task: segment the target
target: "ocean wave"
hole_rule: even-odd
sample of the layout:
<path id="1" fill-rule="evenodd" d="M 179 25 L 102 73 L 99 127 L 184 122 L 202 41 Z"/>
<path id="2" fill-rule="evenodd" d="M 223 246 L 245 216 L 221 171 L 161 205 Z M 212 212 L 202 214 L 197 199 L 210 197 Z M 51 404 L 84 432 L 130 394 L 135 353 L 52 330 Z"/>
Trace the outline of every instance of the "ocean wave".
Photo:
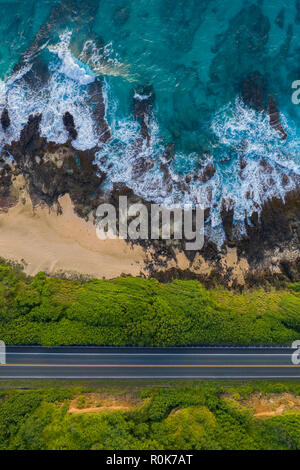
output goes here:
<path id="1" fill-rule="evenodd" d="M 78 64 L 69 49 L 71 33 L 67 32 L 60 36 L 60 42 L 55 46 L 48 46 L 56 56 L 48 65 L 49 79 L 38 89 L 33 81 L 32 87 L 29 80 L 22 80 L 32 68 L 32 64 L 27 64 L 14 75 L 10 77 L 4 82 L 0 81 L 0 100 L 1 112 L 5 105 L 8 109 L 11 121 L 10 129 L 6 132 L 0 131 L 0 137 L 2 145 L 19 139 L 21 131 L 27 121 L 30 114 L 42 113 L 41 130 L 41 135 L 51 141 L 61 144 L 67 142 L 68 134 L 63 124 L 62 117 L 67 110 L 73 115 L 78 134 L 78 138 L 73 142 L 74 147 L 80 150 L 85 150 L 96 146 L 100 142 L 95 130 L 95 126 L 88 103 L 88 85 L 96 79 L 94 74 Z"/>
<path id="2" fill-rule="evenodd" d="M 210 209 L 210 224 L 220 245 L 224 235 L 220 235 L 222 200 L 231 201 L 234 208 L 234 220 L 242 226 L 245 217 L 255 211 L 259 212 L 264 201 L 275 196 L 284 198 L 285 193 L 299 184 L 299 161 L 300 139 L 296 126 L 285 114 L 280 114 L 281 124 L 289 136 L 284 142 L 270 124 L 269 117 L 246 106 L 239 98 L 218 111 L 213 117 L 211 123 L 211 149 L 203 155 L 176 153 L 168 160 L 166 156 L 165 143 L 161 137 L 161 131 L 154 111 L 150 113 L 148 125 L 150 145 L 142 138 L 140 123 L 135 120 L 133 115 L 119 116 L 119 104 L 113 91 L 104 77 L 103 95 L 106 117 L 111 129 L 111 138 L 96 153 L 95 159 L 100 171 L 106 171 L 105 188 L 109 191 L 114 183 L 123 182 L 137 194 L 146 199 L 169 207 L 191 205 Z M 110 44 L 101 48 L 92 41 L 86 41 L 79 58 L 75 58 L 70 49 L 71 32 L 67 31 L 60 36 L 58 44 L 46 47 L 53 53 L 48 68 L 49 76 L 41 87 L 31 86 L 30 81 L 24 79 L 31 70 L 33 63 L 28 63 L 6 81 L 0 81 L 0 113 L 6 105 L 11 119 L 11 127 L 5 132 L 0 130 L 0 139 L 3 145 L 17 139 L 30 114 L 42 113 L 41 135 L 61 145 L 67 141 L 68 134 L 63 124 L 62 116 L 67 110 L 72 114 L 78 134 L 72 145 L 80 151 L 97 147 L 100 139 L 89 103 L 89 85 L 97 79 L 97 74 L 105 74 L 106 67 L 119 72 L 106 73 L 110 75 L 130 73 L 114 53 Z M 215 169 L 214 175 L 204 183 L 199 176 L 204 167 L 209 164 L 214 165 Z M 134 98 L 143 99 L 148 97 L 136 93 Z"/>
<path id="3" fill-rule="evenodd" d="M 284 198 L 286 192 L 296 187 L 299 175 L 299 158 L 300 142 L 293 126 L 289 125 L 288 119 L 281 113 L 280 118 L 282 124 L 288 135 L 287 141 L 282 140 L 277 132 L 271 128 L 268 116 L 262 112 L 257 112 L 244 104 L 238 97 L 234 104 L 230 104 L 216 114 L 212 122 L 212 129 L 217 139 L 214 149 L 214 154 L 219 163 L 217 171 L 222 178 L 222 197 L 234 200 L 235 218 L 242 221 L 246 213 L 250 214 L 255 210 L 259 210 L 265 201 L 274 197 Z M 229 164 L 220 165 L 220 161 L 229 159 Z M 241 158 L 245 167 L 241 170 Z"/>
<path id="4" fill-rule="evenodd" d="M 132 118 L 123 119 L 117 122 L 113 120 L 112 138 L 95 156 L 100 169 L 107 171 L 107 190 L 113 183 L 123 182 L 138 195 L 154 202 L 170 207 L 182 207 L 186 204 L 210 209 L 210 224 L 213 230 L 210 235 L 221 246 L 225 234 L 217 228 L 221 226 L 221 210 L 223 201 L 231 201 L 234 208 L 234 220 L 239 226 L 240 232 L 244 231 L 244 219 L 254 211 L 259 212 L 264 202 L 274 197 L 284 198 L 285 193 L 299 185 L 299 165 L 297 161 L 299 153 L 299 141 L 292 126 L 288 125 L 288 120 L 281 114 L 280 119 L 289 136 L 287 141 L 282 141 L 276 131 L 271 128 L 268 116 L 263 113 L 259 113 L 246 106 L 238 97 L 235 102 L 222 109 L 213 117 L 211 127 L 214 137 L 211 151 L 201 163 L 202 168 L 209 164 L 213 164 L 216 170 L 214 176 L 208 181 L 204 183 L 199 180 L 200 169 L 196 170 L 188 183 L 184 182 L 184 177 L 176 171 L 178 160 L 189 162 L 193 156 L 176 153 L 167 168 L 168 175 L 166 178 L 166 168 L 162 169 L 164 162 L 164 145 L 160 137 L 159 126 L 153 115 L 150 119 L 149 130 L 151 141 L 149 148 L 145 143 L 141 143 L 139 124 Z M 144 170 L 139 173 L 135 171 L 140 161 Z M 113 107 L 116 108 L 117 104 L 114 99 Z M 107 92 L 107 100 L 112 95 Z"/>
<path id="5" fill-rule="evenodd" d="M 224 156 L 220 152 L 220 146 L 223 146 L 223 151 L 226 155 L 228 148 L 235 148 L 241 152 L 247 157 L 256 159 L 265 158 L 275 161 L 294 171 L 299 172 L 300 138 L 294 125 L 288 122 L 288 120 L 284 114 L 280 112 L 280 120 L 288 135 L 287 140 L 282 140 L 278 132 L 271 127 L 269 117 L 263 112 L 258 112 L 244 104 L 239 97 L 233 104 L 229 104 L 223 108 L 214 116 L 211 126 L 213 132 L 217 138 L 217 145 L 221 158 Z"/>
<path id="6" fill-rule="evenodd" d="M 58 71 L 62 74 L 71 79 L 75 81 L 80 85 L 87 85 L 91 83 L 95 80 L 95 75 L 91 69 L 87 65 L 75 58 L 72 54 L 70 50 L 70 44 L 72 35 L 72 31 L 67 31 L 60 36 L 60 42 L 55 45 L 48 46 L 49 51 L 57 55 L 61 61 L 60 66 Z"/>

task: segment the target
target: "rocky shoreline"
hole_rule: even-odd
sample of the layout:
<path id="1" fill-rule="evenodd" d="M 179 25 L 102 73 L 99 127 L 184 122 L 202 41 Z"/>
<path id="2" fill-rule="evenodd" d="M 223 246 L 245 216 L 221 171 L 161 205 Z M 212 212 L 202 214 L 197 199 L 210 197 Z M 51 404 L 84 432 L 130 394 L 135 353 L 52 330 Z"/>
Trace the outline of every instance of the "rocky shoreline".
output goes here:
<path id="1" fill-rule="evenodd" d="M 166 281 L 175 278 L 196 278 L 209 285 L 222 284 L 229 286 L 250 286 L 267 283 L 277 284 L 300 279 L 300 177 L 288 169 L 282 175 L 281 186 L 285 188 L 285 198 L 274 197 L 267 199 L 259 206 L 256 202 L 250 186 L 246 196 L 255 208 L 250 214 L 245 212 L 244 221 L 236 222 L 234 201 L 230 198 L 222 198 L 220 206 L 220 221 L 225 239 L 220 247 L 214 241 L 211 214 L 213 208 L 212 193 L 216 168 L 208 151 L 204 152 L 195 171 L 180 179 L 172 178 L 171 165 L 175 155 L 175 144 L 167 143 L 160 158 L 159 167 L 162 174 L 162 184 L 166 195 L 173 193 L 184 195 L 192 191 L 193 182 L 202 185 L 205 193 L 205 244 L 199 252 L 185 250 L 185 240 L 138 240 L 134 243 L 144 250 L 145 259 L 140 274 Z M 96 165 L 96 152 L 111 139 L 111 132 L 107 122 L 102 82 L 96 78 L 87 88 L 88 104 L 99 139 L 96 147 L 86 151 L 75 149 L 74 142 L 78 135 L 74 118 L 67 109 L 60 117 L 69 139 L 63 144 L 48 141 L 41 134 L 40 127 L 42 119 L 42 114 L 30 115 L 17 140 L 4 144 L 0 156 L 0 214 L 8 213 L 20 203 L 26 205 L 26 198 L 30 199 L 33 208 L 44 206 L 57 210 L 57 216 L 62 215 L 61 198 L 68 195 L 73 205 L 74 214 L 87 222 L 95 221 L 95 212 L 100 203 L 108 202 L 116 206 L 118 216 L 118 196 L 127 195 L 129 206 L 140 201 L 149 207 L 153 201 L 136 194 L 122 179 L 114 183 L 109 191 L 104 189 L 111 163 L 105 156 Z M 150 124 L 155 94 L 151 84 L 137 86 L 132 95 L 132 113 L 140 128 L 140 134 L 131 150 L 135 156 L 132 168 L 132 180 L 140 180 L 154 165 L 154 161 L 143 154 L 140 149 L 151 146 Z M 281 123 L 276 98 L 269 92 L 263 76 L 258 72 L 253 72 L 245 77 L 239 86 L 239 93 L 245 105 L 269 117 L 270 127 L 276 131 L 279 139 L 285 140 L 288 136 Z M 21 71 L 29 54 L 33 54 L 42 47 L 50 32 L 60 28 L 60 17 L 72 11 L 62 11 L 63 5 L 53 9 L 48 23 L 42 26 L 31 46 L 15 67 L 15 72 Z M 40 64 L 35 63 L 22 79 L 31 86 L 38 87 L 47 80 L 47 73 Z M 273 173 L 274 169 L 267 160 L 262 158 L 258 165 L 258 177 L 263 183 L 262 191 L 275 184 Z M 4 103 L 1 112 L 0 123 L 4 136 L 9 136 L 12 125 L 9 109 Z M 251 180 L 251 169 L 246 159 L 241 157 L 238 175 L 241 181 Z"/>
<path id="2" fill-rule="evenodd" d="M 162 281 L 174 278 L 197 278 L 208 285 L 223 284 L 230 286 L 247 285 L 251 286 L 268 282 L 276 285 L 288 280 L 295 281 L 300 279 L 300 189 L 298 184 L 298 188 L 286 193 L 285 200 L 274 198 L 263 203 L 261 210 L 245 216 L 246 233 L 241 234 L 234 221 L 234 206 L 230 200 L 223 200 L 221 210 L 221 219 L 226 238 L 220 249 L 207 237 L 203 248 L 198 252 L 187 252 L 184 248 L 184 240 L 136 241 L 147 252 L 144 275 L 156 277 Z M 22 130 L 19 141 L 15 141 L 6 146 L 1 156 L 0 183 L 0 212 L 7 212 L 20 201 L 20 196 L 15 189 L 14 181 L 21 175 L 24 180 L 24 186 L 34 206 L 45 204 L 50 207 L 55 206 L 60 214 L 59 198 L 68 194 L 73 204 L 75 213 L 86 220 L 93 214 L 100 203 L 109 202 L 117 206 L 118 196 L 127 195 L 129 205 L 138 202 L 150 205 L 152 201 L 145 201 L 123 183 L 115 184 L 109 194 L 103 191 L 102 186 L 106 176 L 104 172 L 100 172 L 94 161 L 96 149 L 85 151 L 79 151 L 72 146 L 72 140 L 77 136 L 73 118 L 70 112 L 61 117 L 70 137 L 64 145 L 48 142 L 40 134 L 39 128 L 41 115 L 29 116 L 27 125 Z M 142 138 L 148 140 L 146 112 L 150 109 L 146 99 L 143 110 L 140 102 L 136 109 L 137 119 L 142 120 Z M 203 183 L 207 182 L 214 172 L 213 166 L 209 163 L 200 173 Z M 102 114 L 99 121 L 106 132 L 102 133 L 104 142 L 110 134 Z M 1 121 L 4 131 L 9 127 L 9 114 L 3 112 Z M 206 212 L 206 233 L 209 233 L 209 208 Z M 268 175 L 269 170 L 267 164 L 261 161 L 261 169 Z M 186 261 L 182 265 L 178 261 L 181 253 Z M 140 162 L 139 172 L 143 172 L 144 162 Z M 241 161 L 241 177 L 245 165 Z M 189 184 L 189 179 L 183 183 L 183 188 Z"/>

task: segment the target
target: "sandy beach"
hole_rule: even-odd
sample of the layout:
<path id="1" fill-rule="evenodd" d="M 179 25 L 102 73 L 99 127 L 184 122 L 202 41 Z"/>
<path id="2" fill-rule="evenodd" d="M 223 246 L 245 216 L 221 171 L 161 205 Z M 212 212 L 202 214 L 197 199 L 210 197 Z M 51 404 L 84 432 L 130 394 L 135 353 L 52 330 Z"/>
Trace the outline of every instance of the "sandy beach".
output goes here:
<path id="1" fill-rule="evenodd" d="M 127 274 L 136 276 L 143 272 L 145 254 L 141 247 L 137 246 L 133 248 L 123 240 L 108 240 L 102 241 L 97 238 L 95 226 L 91 220 L 87 222 L 75 214 L 69 195 L 65 195 L 58 200 L 62 210 L 62 214 L 57 214 L 57 205 L 50 208 L 44 204 L 34 208 L 28 196 L 24 205 L 21 201 L 6 213 L 0 213 L 0 256 L 6 259 L 19 262 L 23 259 L 25 272 L 30 275 L 34 275 L 40 271 L 44 271 L 50 274 L 63 273 L 68 274 L 87 275 L 98 278 L 104 277 L 108 279 Z"/>
<path id="2" fill-rule="evenodd" d="M 0 257 L 5 259 L 23 264 L 25 273 L 32 276 L 42 271 L 50 275 L 80 276 L 110 279 L 123 275 L 139 276 L 144 275 L 148 277 L 150 273 L 146 266 L 150 263 L 154 263 L 156 271 L 164 271 L 172 269 L 187 270 L 198 275 L 209 276 L 212 271 L 212 266 L 198 252 L 191 264 L 184 252 L 175 250 L 176 257 L 169 259 L 161 259 L 163 266 L 159 264 L 152 247 L 147 250 L 138 245 L 132 245 L 121 239 L 103 241 L 98 239 L 95 226 L 92 219 L 87 221 L 76 214 L 70 197 L 68 193 L 59 199 L 59 204 L 51 207 L 43 203 L 34 207 L 25 187 L 23 178 L 17 178 L 14 183 L 14 189 L 19 202 L 5 212 L 0 213 Z M 244 276 L 249 268 L 248 264 L 245 259 L 237 260 L 236 249 L 229 248 L 226 255 L 222 257 L 222 267 L 225 273 L 229 267 L 231 271 L 231 279 L 235 279 L 240 284 L 244 284 Z"/>

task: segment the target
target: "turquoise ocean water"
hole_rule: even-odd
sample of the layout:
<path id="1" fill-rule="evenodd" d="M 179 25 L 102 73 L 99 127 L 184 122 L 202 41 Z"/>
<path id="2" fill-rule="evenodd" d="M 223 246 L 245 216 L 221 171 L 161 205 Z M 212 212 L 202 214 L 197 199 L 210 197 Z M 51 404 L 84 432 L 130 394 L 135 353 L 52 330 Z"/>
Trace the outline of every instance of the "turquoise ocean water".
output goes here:
<path id="1" fill-rule="evenodd" d="M 100 169 L 107 171 L 107 189 L 114 182 L 123 181 L 141 195 L 166 204 L 199 204 L 211 207 L 211 222 L 214 227 L 220 223 L 220 205 L 223 198 L 234 202 L 236 220 L 243 220 L 245 213 L 258 208 L 267 197 L 284 194 L 295 185 L 293 177 L 283 183 L 282 174 L 299 175 L 300 125 L 300 107 L 291 102 L 293 80 L 300 80 L 300 0 L 86 0 L 82 1 L 26 0 L 1 0 L 2 18 L 0 24 L 0 106 L 9 108 L 12 124 L 9 134 L 0 134 L 2 145 L 18 137 L 30 113 L 43 112 L 41 131 L 49 140 L 64 142 L 68 139 L 61 118 L 66 110 L 73 114 L 78 133 L 74 146 L 82 150 L 94 147 L 99 140 L 88 103 L 88 86 L 95 80 L 102 80 L 106 109 L 106 118 L 111 128 L 112 137 L 95 155 Z M 266 93 L 276 97 L 282 125 L 289 136 L 284 141 L 270 125 L 268 116 L 245 105 L 241 99 L 241 83 L 253 71 L 263 77 Z M 155 100 L 149 123 L 151 142 L 149 148 L 145 145 L 137 151 L 135 144 L 141 132 L 133 114 L 133 97 L 139 85 L 153 85 Z M 165 184 L 162 166 L 164 148 L 167 143 L 175 143 L 175 156 L 170 164 L 170 172 L 173 188 Z M 180 191 L 178 182 L 185 181 L 186 175 L 196 175 L 207 162 L 213 162 L 217 172 L 206 184 L 192 177 Z M 152 162 L 142 175 L 134 176 L 132 169 L 140 156 Z M 266 160 L 271 174 L 268 182 L 259 165 L 262 159 Z M 240 170 L 241 156 L 247 164 L 241 179 Z"/>

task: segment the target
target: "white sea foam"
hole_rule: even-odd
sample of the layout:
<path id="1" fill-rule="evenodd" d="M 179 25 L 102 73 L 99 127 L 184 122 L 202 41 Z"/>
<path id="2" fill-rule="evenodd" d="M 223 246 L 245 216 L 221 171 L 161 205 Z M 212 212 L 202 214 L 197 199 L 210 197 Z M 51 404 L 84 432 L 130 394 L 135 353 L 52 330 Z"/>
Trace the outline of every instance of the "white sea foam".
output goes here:
<path id="1" fill-rule="evenodd" d="M 79 84 L 70 79 L 61 80 L 60 73 L 54 70 L 51 76 L 47 89 L 47 102 L 41 103 L 44 105 L 41 126 L 41 134 L 46 137 L 49 141 L 53 141 L 57 143 L 64 143 L 68 138 L 68 134 L 64 127 L 62 118 L 63 114 L 67 111 L 71 113 L 74 119 L 75 126 L 78 133 L 78 137 L 73 143 L 74 147 L 83 150 L 96 146 L 98 142 L 98 138 L 95 133 L 94 128 L 94 123 L 87 102 L 88 95 L 87 90 L 83 89 Z"/>
<path id="2" fill-rule="evenodd" d="M 49 80 L 39 89 L 33 85 L 32 87 L 23 79 L 33 66 L 29 59 L 36 59 L 37 54 L 26 55 L 25 65 L 5 81 L 0 81 L 0 114 L 6 105 L 11 119 L 11 126 L 5 133 L 0 128 L 0 146 L 19 139 L 21 130 L 26 124 L 30 114 L 42 113 L 41 130 L 41 135 L 52 141 L 60 144 L 66 142 L 68 138 L 68 134 L 63 125 L 62 116 L 68 110 L 73 116 L 78 135 L 77 139 L 73 143 L 74 147 L 80 150 L 84 150 L 95 147 L 99 142 L 100 136 L 96 136 L 96 128 L 88 102 L 88 87 L 96 78 L 96 74 L 87 63 L 88 61 L 100 73 L 100 64 L 109 69 L 118 68 L 120 73 L 122 65 L 114 55 L 111 43 L 107 45 L 99 51 L 93 41 L 86 41 L 80 59 L 76 59 L 70 51 L 71 31 L 67 31 L 60 36 L 58 44 L 52 45 L 44 44 L 39 51 L 47 47 L 53 54 L 53 59 L 49 65 Z M 92 50 L 88 57 L 88 49 Z"/>
<path id="3" fill-rule="evenodd" d="M 78 132 L 78 137 L 73 143 L 74 147 L 83 150 L 94 147 L 98 144 L 99 139 L 95 132 L 95 127 L 88 103 L 88 91 L 86 85 L 94 81 L 95 77 L 92 71 L 88 77 L 85 69 L 79 67 L 68 48 L 70 40 L 70 33 L 64 33 L 55 49 L 57 57 L 49 65 L 49 80 L 40 88 L 32 87 L 22 79 L 31 68 L 31 64 L 27 64 L 15 75 L 11 77 L 5 82 L 0 82 L 0 106 L 7 106 L 11 120 L 11 126 L 7 132 L 0 131 L 0 138 L 2 143 L 9 143 L 13 140 L 18 140 L 22 129 L 26 123 L 30 114 L 42 113 L 41 130 L 41 135 L 57 143 L 67 142 L 68 134 L 64 127 L 62 117 L 67 110 L 73 115 L 76 128 Z"/>
<path id="4" fill-rule="evenodd" d="M 268 116 L 263 113 L 259 113 L 247 107 L 238 98 L 235 103 L 224 108 L 216 115 L 212 123 L 212 129 L 217 138 L 217 143 L 214 150 L 215 154 L 219 160 L 224 159 L 230 154 L 230 162 L 227 169 L 221 164 L 216 165 L 217 169 L 216 175 L 222 178 L 220 197 L 233 200 L 234 206 L 234 216 L 236 220 L 244 220 L 246 214 L 250 215 L 254 210 L 259 212 L 262 205 L 266 200 L 275 197 L 283 198 L 286 191 L 293 189 L 299 176 L 299 155 L 300 145 L 294 131 L 283 114 L 279 115 L 281 122 L 288 135 L 287 141 L 283 141 L 275 130 L 271 128 Z M 241 157 L 246 166 L 242 171 L 240 165 Z M 288 179 L 283 180 L 283 175 L 287 175 Z"/>
<path id="5" fill-rule="evenodd" d="M 94 123 L 87 102 L 87 91 L 82 89 L 77 83 L 70 79 L 61 79 L 60 75 L 57 71 L 53 71 L 47 84 L 41 90 L 33 90 L 28 86 L 24 84 L 15 86 L 9 89 L 6 95 L 7 106 L 11 120 L 11 128 L 4 135 L 6 142 L 10 142 L 19 138 L 22 129 L 26 123 L 30 114 L 35 114 L 42 113 L 41 129 L 41 135 L 45 137 L 50 141 L 61 143 L 67 142 L 68 134 L 64 127 L 62 119 L 63 114 L 68 111 L 73 115 L 76 128 L 78 132 L 78 137 L 73 143 L 76 148 L 84 150 L 95 146 L 98 142 L 98 138 L 95 134 L 94 127 Z"/>
<path id="6" fill-rule="evenodd" d="M 223 199 L 233 201 L 235 221 L 240 222 L 254 210 L 259 210 L 265 199 L 277 196 L 284 197 L 286 191 L 294 188 L 299 174 L 300 137 L 294 124 L 281 114 L 280 119 L 288 135 L 287 141 L 283 141 L 275 130 L 271 128 L 268 116 L 257 112 L 244 105 L 239 99 L 219 111 L 212 120 L 211 128 L 215 138 L 210 155 L 202 165 L 212 162 L 216 169 L 214 176 L 204 184 L 199 178 L 192 178 L 189 183 L 184 183 L 184 177 L 178 173 L 176 163 L 196 157 L 177 153 L 167 166 L 164 156 L 164 144 L 160 137 L 160 129 L 153 113 L 149 120 L 150 146 L 141 137 L 140 124 L 130 115 L 118 119 L 118 103 L 108 84 L 104 81 L 103 94 L 106 111 L 106 117 L 110 124 L 112 137 L 96 154 L 96 161 L 100 169 L 107 173 L 106 186 L 110 189 L 113 183 L 123 182 L 141 197 L 169 207 L 188 204 L 210 208 L 211 235 L 220 246 L 225 234 L 218 228 L 221 224 L 220 211 Z M 96 146 L 99 142 L 88 101 L 88 86 L 95 78 L 97 66 L 106 60 L 109 67 L 121 67 L 116 59 L 109 60 L 110 46 L 100 53 L 93 42 L 86 42 L 79 61 L 75 59 L 69 49 L 71 33 L 67 32 L 60 37 L 60 42 L 55 46 L 48 46 L 54 54 L 49 67 L 49 80 L 39 89 L 31 86 L 24 78 L 31 68 L 30 62 L 5 82 L 0 81 L 0 111 L 7 105 L 11 120 L 10 129 L 5 133 L 0 129 L 0 140 L 2 144 L 17 140 L 30 114 L 42 113 L 41 134 L 51 141 L 62 143 L 67 141 L 68 135 L 63 125 L 62 116 L 67 110 L 73 115 L 78 137 L 73 143 L 76 149 L 85 150 Z M 246 165 L 243 170 L 240 166 L 241 156 Z M 145 172 L 137 170 L 139 163 Z M 282 175 L 288 176 L 283 182 Z M 88 56 L 87 64 L 83 64 Z"/>
<path id="7" fill-rule="evenodd" d="M 6 103 L 6 93 L 7 89 L 5 81 L 4 81 L 0 79 L 0 106 L 4 106 Z"/>
<path id="8" fill-rule="evenodd" d="M 81 85 L 87 85 L 91 83 L 95 80 L 95 75 L 91 69 L 87 65 L 80 61 L 75 58 L 72 54 L 70 50 L 70 44 L 72 33 L 70 30 L 60 35 L 60 42 L 55 45 L 48 46 L 48 49 L 53 53 L 57 55 L 61 61 L 59 72 L 69 78 L 75 81 Z"/>
<path id="9" fill-rule="evenodd" d="M 216 138 L 212 154 L 203 165 L 214 163 L 216 172 L 212 179 L 205 183 L 193 179 L 180 190 L 177 183 L 184 178 L 174 171 L 175 164 L 169 166 L 169 179 L 166 183 L 160 164 L 163 160 L 163 144 L 160 139 L 158 125 L 153 116 L 150 120 L 151 143 L 149 148 L 144 142 L 140 147 L 136 144 L 140 139 L 140 126 L 130 117 L 117 122 L 113 120 L 112 139 L 99 152 L 96 159 L 101 169 L 105 169 L 110 182 L 123 182 L 137 194 L 149 200 L 169 206 L 189 204 L 210 208 L 210 222 L 212 230 L 210 234 L 220 246 L 224 239 L 224 233 L 217 228 L 221 225 L 221 210 L 222 200 L 231 200 L 234 206 L 235 223 L 239 223 L 240 231 L 244 230 L 243 222 L 246 215 L 250 215 L 254 210 L 259 212 L 264 201 L 275 196 L 284 198 L 286 191 L 294 188 L 296 179 L 299 175 L 299 140 L 283 115 L 279 117 L 289 136 L 287 141 L 282 141 L 279 134 L 270 126 L 269 118 L 264 113 L 258 113 L 244 105 L 238 98 L 235 103 L 220 110 L 215 116 L 212 122 L 212 130 Z M 153 167 L 138 175 L 132 172 L 134 167 L 141 157 L 153 163 Z M 241 169 L 240 162 L 242 156 L 247 167 Z M 184 158 L 179 153 L 173 159 Z M 282 175 L 289 175 L 283 183 Z M 107 92 L 108 101 L 111 93 Z M 171 182 L 172 190 L 168 189 Z M 102 158 L 109 155 L 109 159 Z"/>

